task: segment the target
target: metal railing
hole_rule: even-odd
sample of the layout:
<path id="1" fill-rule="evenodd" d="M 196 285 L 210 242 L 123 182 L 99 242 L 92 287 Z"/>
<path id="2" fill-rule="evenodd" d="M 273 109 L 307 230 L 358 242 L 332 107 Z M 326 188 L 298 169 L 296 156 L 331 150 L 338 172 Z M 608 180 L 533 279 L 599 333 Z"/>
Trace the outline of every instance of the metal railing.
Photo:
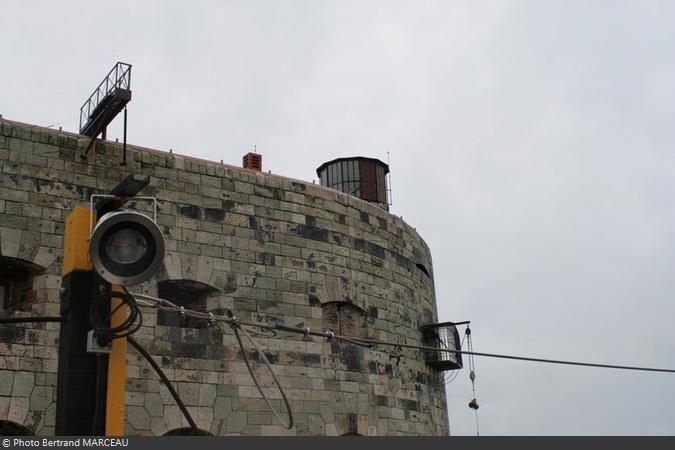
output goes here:
<path id="1" fill-rule="evenodd" d="M 130 90 L 131 65 L 126 63 L 117 62 L 108 74 L 82 106 L 80 112 L 80 132 L 82 132 L 85 126 L 90 120 L 92 113 L 105 97 L 113 92 L 117 88 Z"/>
<path id="2" fill-rule="evenodd" d="M 438 351 L 429 352 L 427 355 L 427 363 L 438 370 L 452 370 L 462 368 L 463 365 L 461 353 L 450 352 L 445 350 L 461 350 L 461 346 L 458 332 L 456 328 L 456 324 L 452 322 L 439 323 L 424 325 L 421 329 L 423 334 L 423 338 L 426 344 L 439 349 Z"/>

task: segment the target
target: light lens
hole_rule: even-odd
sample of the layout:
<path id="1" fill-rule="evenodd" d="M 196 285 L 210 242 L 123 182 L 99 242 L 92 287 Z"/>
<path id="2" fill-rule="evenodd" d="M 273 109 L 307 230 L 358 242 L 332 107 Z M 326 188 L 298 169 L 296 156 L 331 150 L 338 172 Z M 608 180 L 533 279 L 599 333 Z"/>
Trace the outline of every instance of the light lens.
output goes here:
<path id="1" fill-rule="evenodd" d="M 106 252 L 110 259 L 115 262 L 121 264 L 130 264 L 139 261 L 145 254 L 147 250 L 147 242 L 141 233 L 133 229 L 122 229 L 112 234 L 105 244 L 106 248 Z"/>
<path id="2" fill-rule="evenodd" d="M 139 212 L 127 210 L 116 210 L 104 214 L 99 218 L 98 222 L 91 235 L 89 250 L 91 261 L 96 271 L 103 279 L 112 284 L 131 286 L 144 282 L 153 276 L 161 267 L 164 256 L 164 239 L 158 225 L 149 217 Z"/>

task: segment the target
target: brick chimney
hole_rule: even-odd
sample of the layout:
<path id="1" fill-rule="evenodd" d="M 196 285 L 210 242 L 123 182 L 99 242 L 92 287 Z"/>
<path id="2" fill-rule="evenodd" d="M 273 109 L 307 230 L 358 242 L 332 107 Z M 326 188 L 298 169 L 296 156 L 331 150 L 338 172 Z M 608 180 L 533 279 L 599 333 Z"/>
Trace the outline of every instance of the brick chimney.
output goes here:
<path id="1" fill-rule="evenodd" d="M 261 172 L 262 170 L 262 155 L 255 153 L 250 152 L 243 156 L 243 168 Z"/>

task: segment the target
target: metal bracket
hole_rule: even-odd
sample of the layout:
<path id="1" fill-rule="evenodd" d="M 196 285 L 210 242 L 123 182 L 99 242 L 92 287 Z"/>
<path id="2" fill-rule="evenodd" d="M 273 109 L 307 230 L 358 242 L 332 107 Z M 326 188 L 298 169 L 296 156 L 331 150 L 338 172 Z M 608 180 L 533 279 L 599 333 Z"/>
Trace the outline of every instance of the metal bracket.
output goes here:
<path id="1" fill-rule="evenodd" d="M 92 328 L 87 334 L 86 352 L 93 354 L 108 354 L 112 353 L 112 342 L 110 342 L 105 346 L 100 346 L 96 338 L 95 332 Z"/>
<path id="2" fill-rule="evenodd" d="M 90 198 L 89 219 L 89 235 L 87 239 L 91 240 L 93 229 L 93 220 L 94 202 L 94 198 L 103 198 L 118 199 L 124 201 L 132 199 L 135 200 L 144 200 L 153 202 L 153 221 L 157 224 L 157 201 L 155 197 L 143 197 L 135 196 L 129 197 L 110 194 L 92 194 Z"/>

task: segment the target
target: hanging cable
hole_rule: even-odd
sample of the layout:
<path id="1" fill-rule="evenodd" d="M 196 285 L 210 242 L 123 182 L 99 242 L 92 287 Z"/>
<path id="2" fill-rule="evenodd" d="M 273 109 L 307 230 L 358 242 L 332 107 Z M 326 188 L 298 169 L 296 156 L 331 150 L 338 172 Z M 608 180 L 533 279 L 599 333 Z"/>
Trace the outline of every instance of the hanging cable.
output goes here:
<path id="1" fill-rule="evenodd" d="M 404 348 L 431 351 L 445 351 L 469 356 L 469 366 L 475 403 L 475 369 L 474 356 L 481 356 L 526 361 L 590 367 L 670 373 L 675 373 L 675 369 L 614 365 L 527 357 L 479 352 L 474 351 L 469 326 L 466 331 L 469 351 L 388 342 L 379 340 L 358 338 L 336 335 L 330 331 L 314 331 L 307 328 L 291 327 L 279 324 L 271 325 L 242 321 L 230 315 L 230 317 L 183 309 L 182 312 L 192 317 L 208 320 L 212 324 L 220 321 L 228 323 L 232 326 L 247 367 L 259 392 L 276 417 L 284 427 L 289 428 L 293 426 L 292 412 L 287 398 L 266 356 L 258 344 L 243 326 L 255 327 L 262 330 L 294 332 L 306 336 L 319 336 L 325 338 L 327 342 L 335 339 L 363 346 L 392 346 L 400 349 Z M 267 366 L 280 391 L 288 412 L 289 422 L 285 423 L 262 390 L 249 362 L 239 332 L 240 330 L 252 343 Z M 168 310 L 181 311 L 180 307 L 166 300 L 141 294 L 131 294 L 125 288 L 125 294 L 122 298 L 127 304 L 135 306 L 138 311 L 139 322 L 142 323 L 142 316 L 138 307 L 142 306 Z M 127 334 L 128 341 L 153 367 L 167 387 L 192 428 L 196 429 L 196 425 L 168 379 L 154 360 L 132 337 Z M 61 322 L 61 317 L 45 316 L 43 317 L 22 317 L 0 318 L 0 323 L 43 322 Z M 130 325 L 123 333 L 135 332 L 141 325 Z M 476 412 L 476 429 L 479 436 L 478 416 Z M 135 323 L 127 317 L 126 323 Z M 474 410 L 478 409 L 477 401 Z"/>
<path id="2" fill-rule="evenodd" d="M 197 426 L 175 389 L 160 367 L 141 345 L 131 336 L 127 336 L 127 342 L 135 348 L 146 360 L 153 368 L 162 380 L 176 402 L 179 408 L 193 430 L 198 430 Z"/>
<path id="3" fill-rule="evenodd" d="M 468 406 L 474 410 L 476 426 L 476 435 L 479 436 L 479 428 L 478 413 L 479 405 L 478 405 L 475 387 L 475 381 L 476 377 L 475 370 L 475 364 L 473 351 L 473 347 L 470 327 L 467 325 L 465 332 L 467 338 L 467 342 L 468 348 L 471 353 L 469 356 L 469 364 L 470 372 L 469 376 L 471 381 L 473 397 Z"/>
<path id="4" fill-rule="evenodd" d="M 276 376 L 266 355 L 257 342 L 245 329 L 240 326 L 240 322 L 229 312 L 230 317 L 233 321 L 229 324 L 233 330 L 243 356 L 245 364 L 258 390 L 266 404 L 271 411 L 284 428 L 289 429 L 293 428 L 293 418 L 292 411 L 284 390 Z M 271 375 L 279 390 L 286 408 L 288 416 L 288 422 L 284 421 L 280 415 L 273 406 L 267 395 L 264 392 L 252 368 L 248 358 L 239 331 L 241 331 L 253 345 L 261 358 L 267 367 Z"/>
<path id="5" fill-rule="evenodd" d="M 395 343 L 371 339 L 366 339 L 350 337 L 349 339 L 355 340 L 365 344 L 401 347 L 405 348 L 432 351 L 444 351 L 458 354 L 480 356 L 496 358 L 556 364 L 603 368 L 657 372 L 671 373 L 675 373 L 675 369 L 656 368 L 636 366 L 614 365 L 606 364 L 561 360 L 526 357 L 504 354 L 500 354 L 470 351 L 464 351 L 452 349 L 446 349 L 434 347 Z M 342 339 L 344 336 L 335 336 L 336 339 Z"/>
<path id="6" fill-rule="evenodd" d="M 96 331 L 97 339 L 101 339 L 103 345 L 112 340 L 124 337 L 127 337 L 139 330 L 143 323 L 143 317 L 142 312 L 137 303 L 134 295 L 130 294 L 126 288 L 123 288 L 124 292 L 111 292 L 110 297 L 120 299 L 121 303 L 103 316 L 101 316 L 100 308 L 109 308 L 106 296 L 100 295 L 94 295 L 94 299 L 90 306 L 89 317 L 90 326 Z M 128 307 L 127 316 L 120 324 L 113 327 L 109 325 L 110 321 L 114 314 L 126 306 Z"/>
<path id="7" fill-rule="evenodd" d="M 327 331 L 318 331 L 312 330 L 307 334 L 324 338 L 339 340 L 365 346 L 374 346 L 381 345 L 437 352 L 442 351 L 465 355 L 470 355 L 515 360 L 545 363 L 615 369 L 670 373 L 675 373 L 675 369 L 658 368 L 637 366 L 618 365 L 538 358 L 518 356 L 514 355 L 467 351 L 426 346 L 396 343 L 379 340 L 337 335 Z M 169 310 L 179 310 L 179 307 L 168 301 L 143 294 L 132 294 L 147 301 L 138 302 L 140 306 L 156 307 L 160 306 Z M 239 320 L 241 326 L 253 326 L 266 329 L 291 332 L 305 335 L 306 329 L 277 324 L 269 325 Z M 209 320 L 210 315 L 206 313 L 197 311 L 186 310 L 186 314 L 196 318 Z M 230 323 L 231 319 L 225 316 L 213 315 L 214 320 Z"/>

